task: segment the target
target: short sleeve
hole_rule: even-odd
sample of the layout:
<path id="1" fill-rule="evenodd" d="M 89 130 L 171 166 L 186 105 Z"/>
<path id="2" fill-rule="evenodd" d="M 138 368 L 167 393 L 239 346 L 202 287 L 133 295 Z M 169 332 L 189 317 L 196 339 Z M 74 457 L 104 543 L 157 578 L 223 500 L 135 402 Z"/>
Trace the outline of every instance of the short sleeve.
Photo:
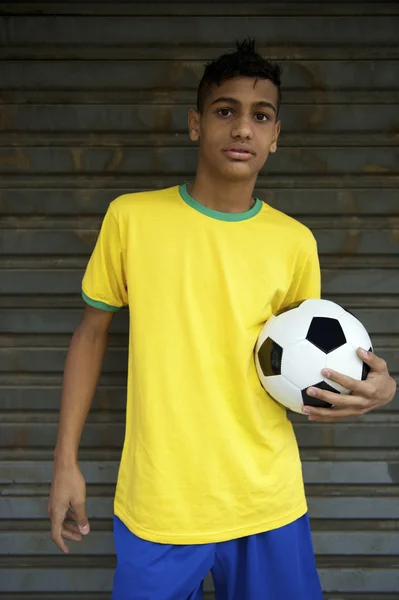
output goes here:
<path id="1" fill-rule="evenodd" d="M 95 247 L 88 263 L 82 282 L 82 296 L 86 303 L 96 308 L 108 311 L 116 312 L 128 303 L 126 278 L 124 264 L 124 256 L 118 223 L 110 206 L 103 221 Z"/>
<path id="2" fill-rule="evenodd" d="M 310 241 L 303 247 L 299 250 L 294 274 L 288 291 L 281 307 L 282 309 L 293 303 L 312 298 L 319 299 L 321 296 L 321 277 L 319 260 L 316 240 L 311 233 Z"/>

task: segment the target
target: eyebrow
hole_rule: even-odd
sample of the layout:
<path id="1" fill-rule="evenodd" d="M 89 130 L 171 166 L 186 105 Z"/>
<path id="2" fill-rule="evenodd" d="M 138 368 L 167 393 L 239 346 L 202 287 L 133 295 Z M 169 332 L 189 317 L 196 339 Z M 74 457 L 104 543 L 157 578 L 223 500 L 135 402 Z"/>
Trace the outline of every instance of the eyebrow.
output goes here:
<path id="1" fill-rule="evenodd" d="M 220 97 L 218 98 L 212 102 L 211 106 L 217 103 L 224 102 L 236 105 L 241 105 L 240 101 L 234 98 L 230 97 Z M 259 101 L 252 104 L 253 107 L 259 107 L 268 108 L 272 109 L 277 115 L 277 110 L 273 104 L 269 102 L 265 101 Z"/>

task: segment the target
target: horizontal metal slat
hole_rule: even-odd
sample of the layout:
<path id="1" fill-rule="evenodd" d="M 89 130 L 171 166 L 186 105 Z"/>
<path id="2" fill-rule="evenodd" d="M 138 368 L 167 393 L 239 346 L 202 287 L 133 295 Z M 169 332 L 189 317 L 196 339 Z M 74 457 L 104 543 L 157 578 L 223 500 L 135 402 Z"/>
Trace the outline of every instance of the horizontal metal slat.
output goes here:
<path id="1" fill-rule="evenodd" d="M 133 98 L 128 104 L 111 105 L 69 104 L 26 104 L 19 105 L 3 104 L 0 142 L 1 146 L 21 146 L 25 141 L 28 146 L 103 146 L 189 146 L 187 115 L 195 100 L 194 95 L 190 103 L 185 104 L 178 100 L 174 103 L 151 104 L 149 98 L 136 103 Z M 280 113 L 283 126 L 279 141 L 279 147 L 288 146 L 329 145 L 329 140 L 336 146 L 341 146 L 343 151 L 351 140 L 357 140 L 359 145 L 374 147 L 374 143 L 383 144 L 397 144 L 396 124 L 397 114 L 397 104 L 386 105 L 359 105 L 311 103 L 307 105 L 290 104 L 284 100 Z"/>
<path id="2" fill-rule="evenodd" d="M 99 104 L 143 104 L 148 105 L 159 104 L 163 105 L 168 104 L 176 105 L 183 104 L 192 104 L 195 100 L 195 89 L 134 89 L 119 89 L 115 92 L 111 89 L 93 89 L 89 91 L 82 89 L 63 89 L 50 87 L 42 89 L 0 89 L 0 97 L 4 103 L 11 104 L 87 104 L 93 106 Z M 298 89 L 294 86 L 290 87 L 288 79 L 287 84 L 284 88 L 284 104 L 318 104 L 375 105 L 386 104 L 391 105 L 399 102 L 399 91 L 393 88 L 376 90 L 370 89 L 359 90 L 355 89 L 347 89 L 343 90 L 311 88 L 307 89 Z"/>
<path id="3" fill-rule="evenodd" d="M 313 2 L 301 2 L 299 6 L 294 2 L 268 2 L 266 6 L 262 3 L 256 0 L 246 3 L 245 7 L 239 2 L 231 2 L 231 0 L 219 0 L 217 4 L 209 2 L 198 3 L 197 1 L 175 2 L 171 5 L 166 1 L 136 3 L 116 1 L 111 4 L 103 1 L 79 3 L 75 0 L 68 2 L 45 2 L 40 8 L 33 2 L 19 1 L 2 3 L 2 14 L 19 15 L 17 14 L 30 15 L 105 15 L 109 16 L 152 15 L 173 16 L 177 15 L 203 16 L 224 16 L 226 12 L 225 4 L 229 4 L 229 15 L 259 16 L 264 15 L 268 17 L 277 16 L 290 16 L 294 15 L 298 17 L 321 15 L 341 15 L 346 17 L 359 15 L 359 6 L 361 2 L 361 12 L 362 16 L 387 14 L 393 15 L 398 13 L 397 6 L 391 2 L 379 2 L 377 6 L 373 3 L 362 0 L 353 0 L 348 3 L 326 1 L 322 4 Z"/>
<path id="4" fill-rule="evenodd" d="M 57 304 L 53 308 L 47 307 L 39 308 L 33 300 L 30 307 L 19 307 L 0 308 L 0 324 L 2 333 L 0 335 L 0 348 L 26 347 L 67 347 L 69 343 L 71 334 L 82 319 L 85 305 L 81 299 L 75 308 L 70 308 L 68 304 L 62 305 Z M 399 306 L 360 308 L 350 306 L 344 301 L 342 306 L 347 307 L 364 325 L 371 335 L 379 337 L 373 338 L 374 345 L 381 347 L 393 346 L 396 341 L 389 338 L 380 337 L 386 334 L 394 334 L 394 325 L 399 321 Z M 128 310 L 123 310 L 114 317 L 110 328 L 111 336 L 108 342 L 109 347 L 126 347 L 128 342 L 127 334 L 129 323 L 129 317 Z M 14 338 L 9 334 L 15 334 Z"/>
<path id="5" fill-rule="evenodd" d="M 52 294 L 56 295 L 75 294 L 79 296 L 83 274 L 83 270 L 65 269 L 29 270 L 19 269 L 15 270 L 5 269 L 0 271 L 0 294 L 21 295 Z M 322 286 L 324 298 L 331 294 L 376 294 L 399 294 L 399 280 L 396 269 L 369 269 L 322 269 Z"/>
<path id="6" fill-rule="evenodd" d="M 90 255 L 98 236 L 98 229 L 56 230 L 32 229 L 0 230 L 0 234 L 3 256 L 0 260 L 0 269 L 24 269 L 30 268 L 42 270 L 63 267 L 69 269 L 85 269 Z M 345 229 L 339 230 L 332 227 L 329 231 L 327 221 L 324 229 L 312 229 L 317 242 L 322 267 L 337 268 L 397 268 L 399 259 L 399 237 L 396 231 L 391 229 Z M 331 260 L 323 262 L 324 257 Z"/>
<path id="7" fill-rule="evenodd" d="M 158 60 L 162 57 L 166 60 L 193 60 L 208 61 L 226 51 L 226 46 L 193 46 L 188 44 L 176 47 L 170 46 L 159 46 L 155 43 L 150 46 L 133 46 L 107 45 L 106 47 L 81 45 L 77 44 L 72 46 L 44 45 L 11 45 L 0 48 L 0 60 L 104 60 Z M 274 44 L 266 47 L 263 43 L 257 45 L 257 50 L 266 58 L 280 62 L 290 60 L 393 60 L 399 58 L 399 49 L 396 45 L 368 46 L 360 42 L 355 46 L 318 45 L 314 47 L 304 45 Z"/>
<path id="8" fill-rule="evenodd" d="M 374 215 L 379 219 L 384 216 L 399 215 L 399 207 L 396 189 L 377 189 L 369 183 L 370 187 L 366 189 L 335 190 L 327 189 L 273 189 L 266 185 L 266 178 L 263 189 L 261 178 L 256 185 L 255 194 L 274 207 L 298 218 L 305 216 L 317 217 L 326 215 L 331 216 L 353 215 L 359 217 L 366 215 Z M 122 194 L 154 189 L 152 178 L 143 189 L 115 187 L 107 189 L 99 188 L 63 189 L 24 189 L 4 189 L 1 193 L 1 208 L 3 217 L 25 215 L 31 217 L 44 215 L 48 218 L 64 215 L 69 217 L 89 215 L 99 219 L 103 216 L 110 202 Z M 171 183 L 169 179 L 164 186 L 177 185 L 178 181 Z"/>
<path id="9" fill-rule="evenodd" d="M 113 573 L 113 566 L 96 568 L 95 563 L 88 570 L 86 557 L 86 566 L 81 568 L 73 568 L 55 569 L 50 566 L 46 568 L 22 569 L 0 569 L 0 580 L 4 583 L 3 592 L 20 592 L 28 590 L 32 593 L 45 591 L 54 593 L 69 590 L 73 592 L 89 592 L 111 590 Z M 394 568 L 375 568 L 371 567 L 359 569 L 345 568 L 341 569 L 325 568 L 318 569 L 323 589 L 328 592 L 364 592 L 369 593 L 391 592 L 399 587 L 399 571 Z M 205 590 L 210 592 L 213 588 L 211 580 L 207 577 Z"/>
<path id="10" fill-rule="evenodd" d="M 138 45 L 151 44 L 154 39 L 159 44 L 173 44 L 178 30 L 179 44 L 204 45 L 210 40 L 218 40 L 218 45 L 230 46 L 233 40 L 243 37 L 249 32 L 261 43 L 279 44 L 283 40 L 289 40 L 291 44 L 304 45 L 353 45 L 355 41 L 362 44 L 366 39 L 370 45 L 386 44 L 395 45 L 397 40 L 395 20 L 391 15 L 372 14 L 366 17 L 361 14 L 343 19 L 340 15 L 323 16 L 304 15 L 306 26 L 298 27 L 298 16 L 278 16 L 271 18 L 250 15 L 244 20 L 240 14 L 234 16 L 221 11 L 220 18 L 198 15 L 180 16 L 177 12 L 169 18 L 170 26 L 165 28 L 165 17 L 155 13 L 150 16 L 145 15 L 103 16 L 91 15 L 90 18 L 62 15 L 8 16 L 8 28 L 4 23 L 0 30 L 0 43 L 13 45 L 30 44 L 66 44 L 129 45 L 133 42 Z"/>
<path id="11" fill-rule="evenodd" d="M 185 174 L 179 173 L 175 175 L 163 174 L 154 171 L 151 176 L 149 186 L 149 176 L 129 175 L 118 174 L 117 178 L 114 172 L 106 172 L 96 175 L 81 174 L 69 175 L 54 175 L 48 176 L 44 174 L 36 175 L 21 173 L 17 175 L 3 175 L 0 179 L 0 190 L 2 189 L 53 188 L 55 195 L 60 188 L 80 189 L 84 188 L 89 199 L 91 189 L 101 187 L 114 189 L 117 180 L 119 187 L 129 192 L 133 189 L 159 189 L 191 181 L 195 173 Z M 293 188 L 297 190 L 325 189 L 336 190 L 336 193 L 352 193 L 352 188 L 364 188 L 368 186 L 372 189 L 387 189 L 397 186 L 399 175 L 387 174 L 376 174 L 350 175 L 333 175 L 327 174 L 321 175 L 315 174 L 311 176 L 298 174 L 294 175 L 287 174 L 279 176 L 270 174 L 265 178 L 261 176 L 258 180 L 259 187 L 267 187 L 266 178 L 272 188 L 278 187 L 282 190 Z"/>
<path id="12" fill-rule="evenodd" d="M 346 459 L 338 458 L 342 452 L 341 448 L 333 449 L 331 453 L 335 460 L 323 460 L 317 457 L 314 451 L 303 448 L 301 452 L 303 463 L 304 480 L 306 484 L 337 484 L 382 485 L 399 484 L 399 457 L 396 453 L 396 458 L 390 458 L 388 449 L 380 450 L 371 449 L 368 457 L 365 456 L 357 460 L 349 459 L 350 452 L 345 450 Z M 33 460 L 25 460 L 30 451 L 18 454 L 14 451 L 15 460 L 7 460 L 3 455 L 0 464 L 0 482 L 3 486 L 19 484 L 51 484 L 53 470 L 52 451 L 39 449 Z M 104 456 L 104 452 L 99 452 L 93 460 L 86 460 L 82 456 L 79 464 L 88 484 L 114 484 L 117 478 L 119 463 L 119 452 L 116 460 L 107 460 Z M 386 458 L 376 461 L 374 456 L 386 454 Z M 311 454 L 314 460 L 308 459 Z"/>
<path id="13" fill-rule="evenodd" d="M 29 410 L 23 412 L 13 409 L 0 412 L 1 420 L 2 424 L 21 424 L 25 425 L 38 424 L 42 425 L 47 424 L 57 423 L 59 416 L 59 406 L 53 408 L 53 410 L 43 411 L 37 411 L 33 407 Z M 399 424 L 399 416 L 392 411 L 388 411 L 384 414 L 376 411 L 372 411 L 364 415 L 360 418 L 356 416 L 347 419 L 343 422 L 337 423 L 335 427 L 339 429 L 345 426 L 354 425 L 365 427 L 372 425 L 377 426 L 389 426 Z M 125 407 L 119 410 L 114 407 L 101 410 L 91 411 L 88 417 L 88 424 L 95 425 L 107 424 L 111 423 L 115 425 L 119 423 L 125 423 Z M 293 423 L 295 428 L 304 426 L 311 427 L 304 416 L 296 413 L 289 413 L 289 418 Z M 320 428 L 326 428 L 325 424 Z"/>
<path id="14" fill-rule="evenodd" d="M 399 553 L 399 532 L 370 533 L 357 531 L 353 532 L 321 532 L 313 531 L 313 543 L 316 554 L 321 554 L 325 556 L 337 554 L 342 556 L 355 554 L 360 555 L 371 555 L 394 556 Z M 58 552 L 50 538 L 49 531 L 20 532 L 12 531 L 7 532 L 0 532 L 0 550 L 2 554 L 8 553 L 14 555 L 51 555 Z M 114 548 L 112 532 L 96 532 L 92 530 L 82 543 L 71 544 L 74 555 L 88 555 L 92 556 L 113 554 Z"/>
<path id="15" fill-rule="evenodd" d="M 0 372 L 6 373 L 25 372 L 62 372 L 65 364 L 66 349 L 53 348 L 27 349 L 0 349 Z M 111 348 L 107 350 L 104 362 L 103 372 L 127 373 L 127 348 Z"/>
<path id="16" fill-rule="evenodd" d="M 0 270 L 6 269 L 19 270 L 33 269 L 42 270 L 57 268 L 74 269 L 82 269 L 82 274 L 88 263 L 88 255 L 81 256 L 71 255 L 66 256 L 54 254 L 42 255 L 27 254 L 16 255 L 15 254 L 0 256 Z M 321 242 L 319 245 L 319 257 L 322 270 L 327 269 L 399 269 L 399 252 L 396 254 L 375 253 L 377 254 L 348 254 L 344 253 L 340 254 L 324 254 L 320 252 L 321 246 Z M 0 303 L 0 307 L 8 305 L 5 297 L 2 303 Z M 23 298 L 19 298 L 17 304 L 23 303 Z M 315 237 L 320 239 L 320 235 Z"/>
<path id="17" fill-rule="evenodd" d="M 61 393 L 61 387 L 56 385 L 47 386 L 46 376 L 42 376 L 41 381 L 36 383 L 36 387 L 22 385 L 20 381 L 20 375 L 14 376 L 13 386 L 0 386 L 0 411 L 10 410 L 19 411 L 35 410 L 39 411 L 52 410 L 58 410 L 60 405 Z M 124 411 L 126 404 L 126 385 L 117 386 L 99 386 L 95 394 L 92 406 L 92 411 Z M 392 402 L 382 408 L 377 412 L 372 415 L 390 413 L 399 411 L 399 394 L 398 392 Z M 391 369 L 391 374 L 397 382 L 399 389 L 399 374 Z M 392 369 L 398 368 L 394 364 Z"/>
<path id="18" fill-rule="evenodd" d="M 86 91 L 91 90 L 113 91 L 131 89 L 192 90 L 192 102 L 195 98 L 195 92 L 204 69 L 203 61 L 183 61 L 178 59 L 169 61 L 81 61 L 43 60 L 33 61 L 13 60 L 5 61 L 2 67 L 2 89 L 7 90 L 18 90 L 23 80 L 25 90 L 36 90 L 36 94 L 42 89 Z M 394 60 L 385 60 L 382 68 L 376 68 L 375 61 L 362 61 L 354 60 L 336 61 L 304 60 L 300 61 L 281 61 L 284 66 L 284 79 L 290 82 L 290 87 L 299 90 L 351 90 L 355 81 L 357 91 L 397 90 L 396 74 L 398 63 Z M 36 22 L 34 27 L 28 25 L 29 33 L 22 27 L 14 28 L 13 33 L 6 34 L 0 21 L 0 43 L 29 43 L 29 35 L 35 38 L 31 42 L 49 43 L 86 44 L 96 43 L 103 46 L 116 41 L 110 38 L 117 34 L 120 45 L 124 43 L 123 38 L 128 35 L 128 45 L 137 33 L 136 43 L 143 45 L 142 34 L 151 36 L 149 42 L 157 37 L 156 27 L 160 27 L 163 34 L 159 33 L 158 42 L 173 43 L 167 39 L 163 42 L 162 37 L 172 34 L 170 28 L 165 28 L 163 20 L 153 21 L 142 29 L 139 19 L 134 19 L 135 27 L 127 20 L 122 20 L 112 32 L 96 25 L 95 19 L 90 19 L 90 27 L 81 21 L 64 17 L 60 21 L 62 27 L 50 25 L 47 29 L 45 24 Z M 324 19 L 320 19 L 319 31 L 308 22 L 306 28 L 298 28 L 296 19 L 292 19 L 290 32 L 286 37 L 283 30 L 267 19 L 261 23 L 254 24 L 251 34 L 260 40 L 268 38 L 271 44 L 275 35 L 280 39 L 291 39 L 291 43 L 296 43 L 294 38 L 296 32 L 303 36 L 306 44 L 312 45 L 311 34 L 320 35 Z M 197 32 L 201 26 L 206 40 L 212 39 L 212 29 L 216 29 L 215 35 L 220 39 L 221 34 L 228 35 L 227 46 L 235 36 L 234 31 L 243 27 L 242 19 L 237 19 L 229 31 L 229 18 L 225 17 L 222 24 L 205 18 L 201 24 L 197 19 L 191 19 L 191 25 Z M 387 17 L 384 29 L 376 27 L 375 18 L 368 19 L 368 27 L 363 22 L 362 39 L 367 36 L 371 45 L 373 34 L 367 28 L 382 36 L 381 44 L 396 44 L 397 27 L 393 19 Z M 192 45 L 192 31 L 182 22 L 180 34 L 187 36 Z M 341 33 L 348 22 L 340 20 L 340 25 L 334 33 L 334 43 L 338 44 L 337 31 Z M 354 34 L 352 25 L 349 40 L 353 45 Z M 265 26 L 273 28 L 273 36 L 267 33 Z M 361 16 L 354 21 L 360 28 Z M 111 21 L 104 18 L 103 24 Z M 179 43 L 188 43 L 183 38 Z M 245 24 L 247 34 L 249 25 Z M 182 17 L 181 21 L 190 21 Z M 41 28 L 46 28 L 47 34 Z M 241 36 L 238 30 L 237 37 Z"/>
<path id="19" fill-rule="evenodd" d="M 155 146 L 176 147 L 187 147 L 187 136 L 186 132 L 157 133 L 153 130 L 146 133 L 114 133 L 110 132 L 90 134 L 82 133 L 60 133 L 52 134 L 47 132 L 29 133 L 0 133 L 0 147 L 76 147 L 106 147 L 110 148 L 119 147 L 151 147 Z M 374 133 L 296 133 L 281 135 L 279 139 L 279 148 L 286 147 L 299 147 L 303 148 L 318 147 L 340 147 L 343 152 L 349 147 L 388 147 L 397 146 L 397 134 L 389 132 Z"/>
<path id="20" fill-rule="evenodd" d="M 37 348 L 34 347 L 30 348 L 0 348 L 0 373 L 5 373 L 12 374 L 37 372 L 46 373 L 62 373 L 65 365 L 65 359 L 68 348 Z M 108 373 L 126 373 L 127 369 L 128 355 L 127 348 L 123 348 L 109 347 L 106 353 L 104 361 L 103 372 Z M 374 349 L 376 354 L 385 360 L 393 371 L 396 369 L 399 361 L 399 338 L 396 338 L 392 347 L 387 346 L 379 348 L 378 346 Z"/>
<path id="21" fill-rule="evenodd" d="M 52 176 L 50 175 L 64 176 L 69 174 L 99 176 L 111 173 L 115 176 L 138 175 L 150 177 L 154 173 L 188 177 L 195 171 L 197 158 L 197 148 L 190 146 L 184 148 L 175 147 L 119 148 L 18 148 L 0 149 L 0 172 L 11 176 L 18 173 Z M 399 157 L 399 152 L 390 148 L 380 148 L 377 153 L 373 147 L 354 148 L 350 147 L 346 148 L 344 154 L 340 148 L 294 148 L 282 147 L 276 155 L 271 155 L 261 173 L 267 173 L 271 176 L 295 175 L 306 176 L 313 174 L 343 175 L 392 174 L 396 173 Z"/>
<path id="22" fill-rule="evenodd" d="M 10 309 L 21 308 L 32 310 L 32 307 L 39 309 L 43 308 L 63 310 L 76 309 L 82 311 L 85 305 L 80 294 L 75 292 L 68 294 L 58 294 L 56 295 L 43 293 L 19 295 L 0 295 L 0 308 Z M 339 303 L 349 309 L 356 311 L 363 309 L 367 311 L 370 310 L 397 310 L 399 303 L 399 296 L 394 294 L 369 294 L 365 293 L 355 294 L 343 294 L 337 293 L 323 294 L 323 297 Z M 126 311 L 122 310 L 113 318 L 113 324 L 125 318 Z"/>
<path id="23" fill-rule="evenodd" d="M 397 444 L 398 424 L 394 422 L 390 423 L 372 424 L 362 422 L 352 423 L 321 424 L 306 421 L 302 424 L 296 423 L 295 430 L 300 448 L 370 448 L 374 447 L 384 449 L 394 448 Z M 0 423 L 0 448 L 51 448 L 55 446 L 57 431 L 57 423 Z M 120 448 L 123 442 L 125 429 L 124 423 L 94 423 L 88 422 L 84 429 L 80 448 Z"/>
<path id="24" fill-rule="evenodd" d="M 12 231 L 16 233 L 21 232 L 27 234 L 39 231 L 74 231 L 86 233 L 98 232 L 104 215 L 52 216 L 42 215 L 20 216 L 15 215 L 9 216 L 5 215 L 0 217 L 0 231 Z M 312 230 L 319 231 L 331 230 L 336 231 L 364 231 L 368 233 L 372 231 L 392 231 L 396 232 L 399 227 L 399 215 L 315 215 L 305 215 L 299 219 Z"/>
<path id="25" fill-rule="evenodd" d="M 389 498 L 344 497 L 319 498 L 308 495 L 308 504 L 310 517 L 328 520 L 338 518 L 343 519 L 386 519 L 399 520 L 399 494 L 395 497 Z M 4 489 L 2 499 L 1 518 L 7 520 L 7 529 L 15 528 L 11 520 L 20 519 L 40 519 L 47 515 L 49 489 L 44 497 L 34 497 L 30 495 L 26 497 L 12 496 L 8 489 Z M 113 495 L 99 497 L 93 496 L 87 491 L 87 510 L 90 519 L 108 519 L 113 513 Z M 367 494 L 368 490 L 363 491 Z"/>

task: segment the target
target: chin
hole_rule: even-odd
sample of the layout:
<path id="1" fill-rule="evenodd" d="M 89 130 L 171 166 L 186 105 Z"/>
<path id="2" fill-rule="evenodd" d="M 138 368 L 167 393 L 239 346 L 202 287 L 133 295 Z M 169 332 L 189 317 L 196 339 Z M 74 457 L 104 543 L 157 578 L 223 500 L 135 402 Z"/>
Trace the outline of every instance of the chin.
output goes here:
<path id="1" fill-rule="evenodd" d="M 225 178 L 230 180 L 237 181 L 247 181 L 251 179 L 256 178 L 258 172 L 254 172 L 253 169 L 249 169 L 246 164 L 233 164 L 227 169 L 222 169 L 222 173 Z"/>

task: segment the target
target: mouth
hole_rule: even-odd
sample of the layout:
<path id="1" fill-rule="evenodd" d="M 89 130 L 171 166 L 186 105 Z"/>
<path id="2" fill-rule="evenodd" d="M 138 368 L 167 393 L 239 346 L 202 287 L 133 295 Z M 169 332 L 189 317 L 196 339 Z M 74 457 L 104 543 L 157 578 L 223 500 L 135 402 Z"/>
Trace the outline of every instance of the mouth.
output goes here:
<path id="1" fill-rule="evenodd" d="M 248 160 L 253 157 L 253 155 L 250 151 L 241 149 L 227 149 L 229 150 L 224 150 L 224 153 L 230 158 L 234 160 L 244 161 L 242 160 Z"/>

